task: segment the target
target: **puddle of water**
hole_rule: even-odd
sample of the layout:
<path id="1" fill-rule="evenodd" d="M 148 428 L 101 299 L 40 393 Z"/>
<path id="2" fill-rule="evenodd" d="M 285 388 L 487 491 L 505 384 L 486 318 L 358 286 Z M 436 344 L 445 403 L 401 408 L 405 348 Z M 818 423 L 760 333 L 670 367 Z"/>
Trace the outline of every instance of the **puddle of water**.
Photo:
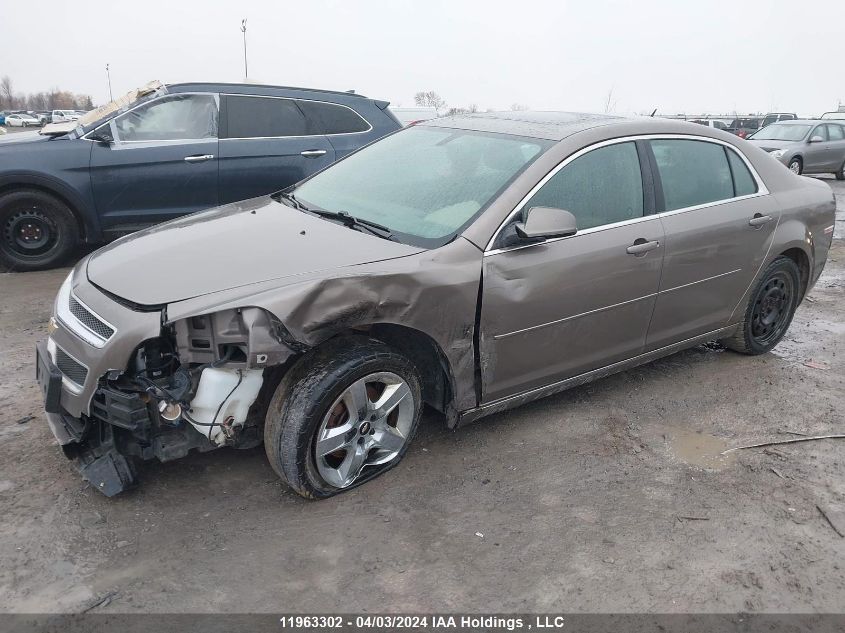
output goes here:
<path id="1" fill-rule="evenodd" d="M 669 443 L 670 450 L 675 457 L 690 465 L 706 469 L 721 470 L 732 463 L 735 453 L 724 455 L 720 454 L 729 448 L 729 444 L 723 439 L 682 427 L 663 427 L 663 433 Z"/>

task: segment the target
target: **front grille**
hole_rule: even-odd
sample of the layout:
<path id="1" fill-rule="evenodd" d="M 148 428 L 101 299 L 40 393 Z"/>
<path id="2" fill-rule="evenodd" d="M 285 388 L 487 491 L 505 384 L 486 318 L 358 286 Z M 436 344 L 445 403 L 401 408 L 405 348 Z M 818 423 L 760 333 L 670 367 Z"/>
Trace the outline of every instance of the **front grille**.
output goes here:
<path id="1" fill-rule="evenodd" d="M 83 386 L 87 377 L 88 369 L 83 365 L 71 357 L 62 349 L 57 347 L 56 350 L 56 365 L 61 373 L 70 380 L 78 385 Z"/>
<path id="2" fill-rule="evenodd" d="M 104 339 L 109 339 L 114 333 L 114 329 L 109 326 L 92 313 L 75 298 L 71 295 L 69 299 L 69 309 L 72 315 L 82 323 L 86 327 Z"/>

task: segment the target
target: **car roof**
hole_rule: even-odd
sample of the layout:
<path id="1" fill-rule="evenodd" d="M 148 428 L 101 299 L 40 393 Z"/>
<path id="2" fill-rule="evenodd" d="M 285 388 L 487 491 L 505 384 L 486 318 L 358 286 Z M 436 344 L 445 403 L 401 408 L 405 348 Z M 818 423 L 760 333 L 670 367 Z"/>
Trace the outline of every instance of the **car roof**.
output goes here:
<path id="1" fill-rule="evenodd" d="M 608 128 L 607 136 L 639 134 L 665 133 L 670 134 L 690 134 L 723 138 L 724 133 L 717 129 L 682 120 L 643 116 L 636 117 L 570 112 L 519 111 L 515 112 L 493 112 L 457 115 L 430 120 L 417 125 L 421 127 L 434 128 L 439 127 L 505 134 L 556 141 L 560 141 L 577 133 L 596 128 Z"/>
<path id="2" fill-rule="evenodd" d="M 171 92 L 195 90 L 202 91 L 212 89 L 216 90 L 223 89 L 240 89 L 247 92 L 264 89 L 287 90 L 291 90 L 315 93 L 338 95 L 342 95 L 348 97 L 357 97 L 365 99 L 369 97 L 350 91 L 341 91 L 325 89 L 253 83 L 217 82 L 185 82 L 181 83 L 167 84 L 167 89 Z"/>
<path id="3" fill-rule="evenodd" d="M 440 127 L 499 133 L 559 141 L 577 132 L 599 126 L 632 121 L 628 118 L 610 115 L 569 112 L 541 111 L 512 111 L 508 112 L 495 112 L 455 115 L 427 121 L 423 124 L 427 127 Z"/>
<path id="4" fill-rule="evenodd" d="M 822 120 L 820 119 L 795 119 L 793 120 L 783 120 L 772 124 L 782 125 L 805 124 L 809 124 L 828 123 L 832 121 L 831 119 Z"/>

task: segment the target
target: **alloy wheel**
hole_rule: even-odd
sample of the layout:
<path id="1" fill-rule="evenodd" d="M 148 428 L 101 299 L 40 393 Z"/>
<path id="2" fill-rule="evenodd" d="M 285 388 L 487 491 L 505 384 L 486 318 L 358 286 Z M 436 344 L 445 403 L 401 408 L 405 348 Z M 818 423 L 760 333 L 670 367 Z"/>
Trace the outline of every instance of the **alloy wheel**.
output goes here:
<path id="1" fill-rule="evenodd" d="M 344 488 L 353 484 L 367 468 L 387 464 L 398 457 L 407 442 L 414 421 L 415 405 L 410 387 L 400 376 L 390 372 L 377 372 L 357 380 L 344 390 L 331 406 L 321 423 L 314 440 L 314 456 L 319 474 L 329 484 L 338 488 Z"/>

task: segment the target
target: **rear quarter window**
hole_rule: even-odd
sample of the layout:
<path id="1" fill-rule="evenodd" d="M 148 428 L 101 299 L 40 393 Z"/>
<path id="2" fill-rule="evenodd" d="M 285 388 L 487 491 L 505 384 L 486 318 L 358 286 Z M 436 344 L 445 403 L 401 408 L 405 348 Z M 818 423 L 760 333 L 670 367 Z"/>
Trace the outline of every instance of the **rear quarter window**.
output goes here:
<path id="1" fill-rule="evenodd" d="M 734 182 L 734 189 L 735 196 L 741 196 L 750 195 L 758 191 L 757 184 L 745 163 L 732 149 L 724 148 L 728 158 Z"/>
<path id="2" fill-rule="evenodd" d="M 305 116 L 309 130 L 313 134 L 344 134 L 368 131 L 371 127 L 358 113 L 348 107 L 323 102 L 299 100 L 298 104 Z"/>

